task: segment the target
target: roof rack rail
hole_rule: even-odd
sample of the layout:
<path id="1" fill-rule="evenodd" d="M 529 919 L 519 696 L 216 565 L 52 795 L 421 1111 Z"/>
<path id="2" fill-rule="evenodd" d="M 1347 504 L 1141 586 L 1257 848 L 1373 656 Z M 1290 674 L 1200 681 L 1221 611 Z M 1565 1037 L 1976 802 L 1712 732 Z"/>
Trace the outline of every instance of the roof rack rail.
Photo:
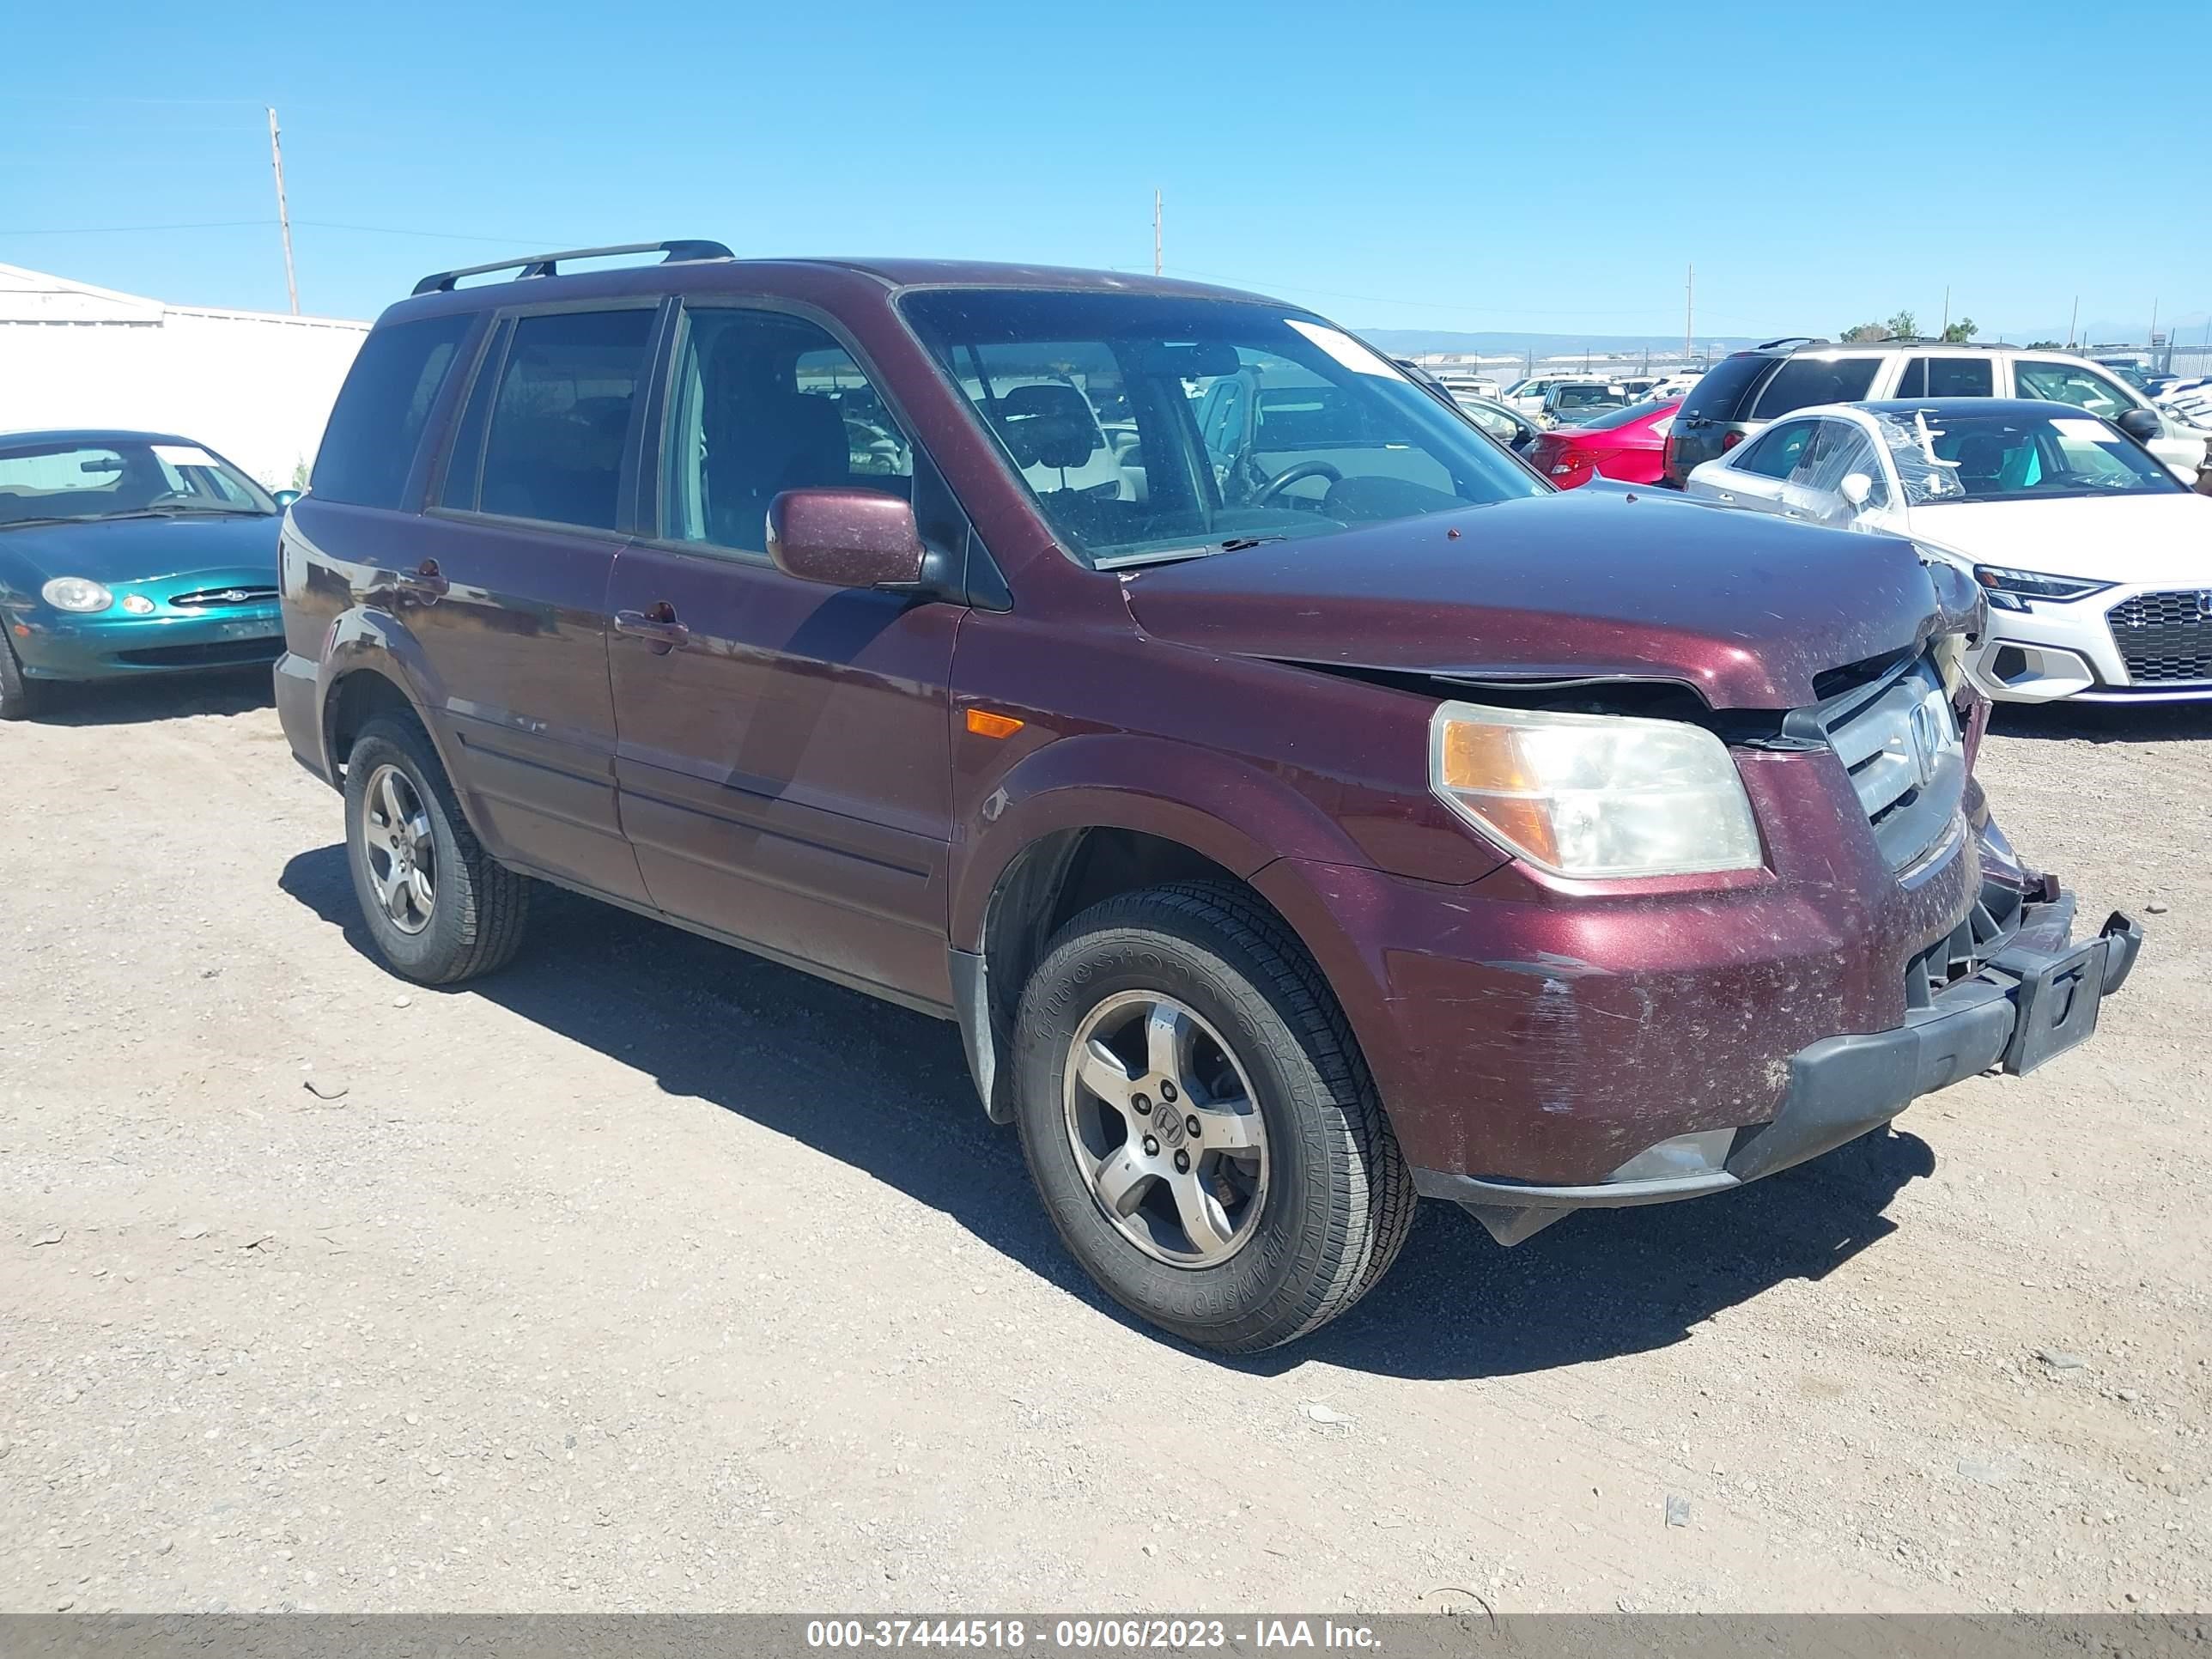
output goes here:
<path id="1" fill-rule="evenodd" d="M 1782 337 L 1760 343 L 1754 349 L 1764 350 L 1791 346 L 1830 343 L 1824 337 Z"/>
<path id="2" fill-rule="evenodd" d="M 557 275 L 559 262 L 645 252 L 664 252 L 663 264 L 735 258 L 731 249 L 716 240 L 692 239 L 573 249 L 432 273 L 420 280 L 410 292 L 415 295 L 453 290 L 459 279 L 510 270 L 519 272 L 516 280 Z"/>

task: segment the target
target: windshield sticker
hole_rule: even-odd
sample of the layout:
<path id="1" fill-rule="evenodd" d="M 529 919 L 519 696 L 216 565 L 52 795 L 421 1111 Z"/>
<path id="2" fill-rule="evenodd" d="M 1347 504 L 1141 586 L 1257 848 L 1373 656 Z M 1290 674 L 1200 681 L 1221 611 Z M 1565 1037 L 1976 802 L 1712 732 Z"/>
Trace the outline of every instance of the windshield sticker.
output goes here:
<path id="1" fill-rule="evenodd" d="M 152 445 L 153 452 L 158 459 L 175 467 L 214 467 L 219 465 L 209 453 L 198 446 Z"/>
<path id="2" fill-rule="evenodd" d="M 1358 373 L 1395 380 L 1403 379 L 1398 368 L 1356 340 L 1337 330 L 1297 319 L 1285 319 L 1289 326 L 1316 344 L 1340 364 Z"/>

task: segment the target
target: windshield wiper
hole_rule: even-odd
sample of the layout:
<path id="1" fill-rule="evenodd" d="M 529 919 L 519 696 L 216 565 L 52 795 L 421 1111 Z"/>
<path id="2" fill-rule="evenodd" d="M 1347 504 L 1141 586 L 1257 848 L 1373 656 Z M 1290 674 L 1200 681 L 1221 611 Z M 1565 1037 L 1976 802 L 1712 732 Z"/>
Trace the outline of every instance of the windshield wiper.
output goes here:
<path id="1" fill-rule="evenodd" d="M 75 515 L 52 516 L 49 515 L 11 520 L 0 521 L 0 530 L 51 525 L 92 522 L 89 519 Z"/>
<path id="2" fill-rule="evenodd" d="M 1098 559 L 1093 567 L 1104 571 L 1185 561 L 1225 552 L 1243 550 L 1262 544 L 1290 539 L 1284 533 L 1232 537 L 1220 541 L 1179 547 L 1138 551 Z"/>
<path id="3" fill-rule="evenodd" d="M 110 515 L 118 517 L 153 516 L 162 517 L 200 515 L 220 516 L 272 516 L 261 509 L 228 504 L 206 505 L 177 503 L 151 507 L 126 514 Z"/>

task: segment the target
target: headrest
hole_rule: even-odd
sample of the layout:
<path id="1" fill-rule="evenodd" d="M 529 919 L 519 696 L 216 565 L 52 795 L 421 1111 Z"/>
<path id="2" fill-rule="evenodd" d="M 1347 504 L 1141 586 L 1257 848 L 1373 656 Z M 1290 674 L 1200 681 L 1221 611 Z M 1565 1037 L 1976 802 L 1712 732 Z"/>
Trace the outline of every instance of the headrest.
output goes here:
<path id="1" fill-rule="evenodd" d="M 1085 398 L 1073 386 L 1060 381 L 1017 386 L 996 400 L 997 424 L 1018 465 L 1067 468 L 1082 466 L 1103 443 L 1097 420 Z"/>

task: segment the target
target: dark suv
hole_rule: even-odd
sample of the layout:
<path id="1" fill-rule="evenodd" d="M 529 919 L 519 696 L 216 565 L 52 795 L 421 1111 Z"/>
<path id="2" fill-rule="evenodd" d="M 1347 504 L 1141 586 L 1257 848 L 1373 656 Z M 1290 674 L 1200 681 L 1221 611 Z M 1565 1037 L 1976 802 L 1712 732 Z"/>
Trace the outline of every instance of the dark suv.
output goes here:
<path id="1" fill-rule="evenodd" d="M 1917 1096 L 1996 1065 L 2021 1072 L 2089 1034 L 2141 939 L 2124 918 L 2074 943 L 2069 897 L 2014 858 L 1969 772 L 1983 714 L 1958 672 L 1974 597 L 1899 539 L 1820 532 L 1601 484 L 1561 495 L 1358 340 L 1296 307 L 1211 288 L 1119 275 L 911 262 L 736 261 L 715 244 L 678 243 L 654 265 L 566 274 L 546 255 L 505 282 L 428 277 L 367 339 L 283 537 L 280 714 L 298 757 L 344 792 L 347 853 L 373 946 L 398 974 L 445 985 L 497 968 L 517 950 L 537 882 L 573 888 L 958 1024 L 990 1117 L 1018 1125 L 1030 1169 L 1067 1247 L 1121 1303 L 1197 1344 L 1247 1352 L 1297 1338 L 1349 1307 L 1395 1258 L 1419 1194 L 1459 1202 L 1510 1243 L 1566 1212 L 1720 1193 L 1881 1126 Z M 1259 421 L 1218 421 L 1224 385 L 1259 394 Z"/>

